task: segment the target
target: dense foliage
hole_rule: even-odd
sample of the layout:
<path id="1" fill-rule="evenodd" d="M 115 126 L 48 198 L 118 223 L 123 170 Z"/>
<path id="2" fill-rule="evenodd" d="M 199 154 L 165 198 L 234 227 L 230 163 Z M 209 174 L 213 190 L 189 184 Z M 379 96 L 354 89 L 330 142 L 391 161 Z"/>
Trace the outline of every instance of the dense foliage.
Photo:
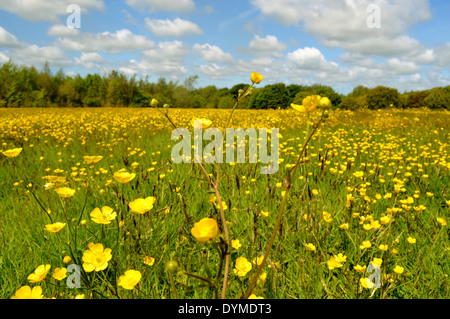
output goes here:
<path id="1" fill-rule="evenodd" d="M 234 104 L 240 90 L 246 90 L 246 84 L 237 84 L 230 88 L 218 88 L 212 85 L 202 88 L 196 88 L 197 76 L 189 76 L 183 82 L 173 81 L 160 78 L 155 82 L 150 82 L 148 78 L 139 79 L 135 76 L 128 77 L 121 73 L 114 71 L 104 75 L 95 74 L 68 76 L 60 69 L 56 74 L 52 74 L 49 65 L 45 64 L 41 71 L 35 67 L 17 66 L 10 61 L 0 66 L 0 107 L 149 107 L 151 100 L 155 98 L 161 102 L 175 108 L 231 108 Z M 304 97 L 315 94 L 328 97 L 334 107 L 351 110 L 360 109 L 406 108 L 450 109 L 450 86 L 434 88 L 430 90 L 400 93 L 397 89 L 380 86 L 373 88 L 358 86 L 348 95 L 343 95 L 336 92 L 331 87 L 318 84 L 309 86 L 294 84 L 275 83 L 256 89 L 250 97 L 242 100 L 238 108 L 251 109 L 285 109 L 292 103 L 301 104 Z"/>

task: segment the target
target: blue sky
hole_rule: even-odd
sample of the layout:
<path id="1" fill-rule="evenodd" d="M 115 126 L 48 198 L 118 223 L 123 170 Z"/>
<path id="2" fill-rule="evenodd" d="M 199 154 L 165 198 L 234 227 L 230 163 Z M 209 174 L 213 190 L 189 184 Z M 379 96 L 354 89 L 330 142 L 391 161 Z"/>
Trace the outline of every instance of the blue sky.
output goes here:
<path id="1" fill-rule="evenodd" d="M 61 67 L 68 75 L 95 73 L 106 74 L 116 69 L 130 76 L 149 77 L 150 81 L 157 81 L 160 77 L 181 82 L 190 75 L 199 75 L 198 86 L 215 85 L 219 87 L 230 87 L 238 83 L 247 83 L 251 72 L 255 71 L 264 75 L 266 84 L 281 82 L 288 84 L 326 84 L 345 94 L 358 85 L 372 86 L 383 85 L 398 88 L 400 92 L 450 85 L 450 47 L 448 15 L 450 11 L 450 0 L 244 0 L 128 0 L 124 1 L 88 0 L 29 0 L 25 1 L 1 0 L 0 5 L 0 64 L 11 58 L 15 64 L 34 65 L 40 69 L 46 60 L 55 71 Z M 66 8 L 73 3 L 80 7 L 80 28 L 67 27 L 67 19 L 71 13 Z"/>

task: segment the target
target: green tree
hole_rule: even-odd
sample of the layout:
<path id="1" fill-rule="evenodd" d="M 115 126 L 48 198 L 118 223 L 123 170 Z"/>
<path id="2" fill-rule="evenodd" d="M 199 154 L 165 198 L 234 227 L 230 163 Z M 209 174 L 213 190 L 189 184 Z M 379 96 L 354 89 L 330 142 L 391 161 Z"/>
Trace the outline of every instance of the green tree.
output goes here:
<path id="1" fill-rule="evenodd" d="M 251 100 L 249 104 L 249 108 L 254 109 L 279 109 L 277 108 L 286 109 L 289 105 L 289 98 L 286 86 L 284 83 L 276 83 L 278 84 L 268 85 L 254 93 L 254 95 Z"/>
<path id="2" fill-rule="evenodd" d="M 376 109 L 393 108 L 391 107 L 397 108 L 401 106 L 400 95 L 397 89 L 390 88 L 382 86 L 379 86 L 375 88 L 368 91 L 367 96 L 367 103 L 369 109 Z"/>
<path id="3" fill-rule="evenodd" d="M 450 94 L 445 88 L 437 87 L 439 88 L 434 88 L 430 90 L 428 95 L 427 96 L 424 100 L 424 102 L 425 106 L 431 109 L 450 109 Z"/>

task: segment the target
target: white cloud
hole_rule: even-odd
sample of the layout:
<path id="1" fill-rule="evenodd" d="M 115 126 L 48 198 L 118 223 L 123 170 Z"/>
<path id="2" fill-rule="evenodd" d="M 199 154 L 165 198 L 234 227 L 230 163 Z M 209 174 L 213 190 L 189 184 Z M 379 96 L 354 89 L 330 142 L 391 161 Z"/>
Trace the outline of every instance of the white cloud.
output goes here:
<path id="1" fill-rule="evenodd" d="M 145 10 L 147 9 L 152 12 L 155 11 L 170 11 L 181 12 L 183 13 L 193 11 L 195 8 L 195 3 L 191 0 L 127 0 L 126 3 L 131 7 L 138 10 Z"/>
<path id="2" fill-rule="evenodd" d="M 268 35 L 262 38 L 256 34 L 249 44 L 249 48 L 253 54 L 262 55 L 267 55 L 281 56 L 280 52 L 285 50 L 288 47 L 284 43 L 280 42 L 276 37 L 272 35 Z"/>
<path id="3" fill-rule="evenodd" d="M 77 29 L 63 25 L 53 25 L 47 30 L 47 34 L 50 36 L 69 37 L 74 37 L 79 36 L 81 32 Z"/>
<path id="4" fill-rule="evenodd" d="M 164 20 L 153 19 L 145 18 L 145 24 L 148 30 L 153 33 L 154 36 L 158 38 L 180 38 L 189 36 L 194 35 L 199 35 L 203 33 L 202 29 L 196 24 L 192 22 L 178 18 L 171 20 L 168 19 Z"/>
<path id="5" fill-rule="evenodd" d="M 336 63 L 327 61 L 322 53 L 317 48 L 311 47 L 306 47 L 302 49 L 301 48 L 293 52 L 288 53 L 287 60 L 293 62 L 297 68 L 305 70 L 318 70 L 329 69 L 333 67 L 337 66 Z"/>
<path id="6" fill-rule="evenodd" d="M 20 42 L 17 40 L 16 36 L 10 33 L 2 27 L 0 25 L 0 46 L 3 47 L 16 47 L 20 46 Z"/>
<path id="7" fill-rule="evenodd" d="M 407 36 L 406 32 L 411 25 L 427 20 L 431 17 L 431 13 L 428 0 L 413 0 L 409 1 L 399 0 L 386 1 L 382 0 L 347 0 L 343 1 L 325 0 L 319 0 L 312 2 L 308 0 L 251 0 L 252 4 L 261 11 L 263 15 L 276 19 L 279 23 L 286 25 L 297 25 L 302 23 L 303 29 L 310 34 L 316 36 L 327 46 L 341 48 L 348 51 L 387 56 L 395 54 L 403 54 L 415 48 L 419 45 L 418 41 Z M 380 9 L 381 28 L 368 28 L 367 21 L 372 13 L 367 11 L 369 5 L 378 5 Z"/>
<path id="8" fill-rule="evenodd" d="M 57 44 L 61 47 L 69 51 L 88 52 L 108 52 L 114 54 L 125 52 L 134 52 L 149 49 L 154 47 L 154 42 L 144 36 L 134 34 L 130 31 L 126 29 L 122 29 L 112 33 L 108 31 L 101 33 L 94 34 L 92 33 L 83 33 L 71 34 L 57 38 Z M 58 32 L 64 33 L 67 31 L 61 31 L 63 28 L 56 28 L 50 31 L 54 34 Z"/>
<path id="9" fill-rule="evenodd" d="M 225 53 L 222 49 L 217 46 L 211 45 L 207 43 L 201 45 L 196 43 L 193 47 L 195 53 L 201 57 L 201 59 L 207 62 L 222 63 L 232 63 L 234 60 L 231 54 L 229 53 Z"/>
<path id="10" fill-rule="evenodd" d="M 49 62 L 50 66 L 61 67 L 72 66 L 72 60 L 66 56 L 64 50 L 58 47 L 52 46 L 45 46 L 41 47 L 34 45 L 27 45 L 17 50 L 14 50 L 11 56 L 13 63 L 21 65 L 42 65 L 46 62 Z"/>
<path id="11" fill-rule="evenodd" d="M 100 68 L 100 65 L 105 63 L 106 62 L 101 56 L 101 55 L 95 52 L 90 52 L 88 53 L 82 52 L 81 56 L 75 58 L 75 63 L 85 68 L 89 69 L 93 69 Z"/>
<path id="12" fill-rule="evenodd" d="M 184 65 L 184 61 L 190 50 L 188 45 L 180 41 L 174 41 L 170 42 L 160 42 L 155 48 L 148 50 L 142 52 L 139 61 L 133 59 L 123 64 L 120 68 L 120 70 L 130 75 L 134 74 L 143 75 L 154 75 L 168 77 L 178 80 L 188 72 Z"/>
<path id="13" fill-rule="evenodd" d="M 24 0 L 20 1 L 14 0 L 2 0 L 0 3 L 0 9 L 17 15 L 25 19 L 36 22 L 48 22 L 55 23 L 60 22 L 59 17 L 62 16 L 68 16 L 72 13 L 67 11 L 67 7 L 75 1 L 71 0 L 57 0 L 53 1 L 43 0 Z M 104 8 L 104 4 L 102 0 L 77 0 L 75 3 L 80 6 L 82 12 L 86 13 L 88 9 L 101 10 Z"/>

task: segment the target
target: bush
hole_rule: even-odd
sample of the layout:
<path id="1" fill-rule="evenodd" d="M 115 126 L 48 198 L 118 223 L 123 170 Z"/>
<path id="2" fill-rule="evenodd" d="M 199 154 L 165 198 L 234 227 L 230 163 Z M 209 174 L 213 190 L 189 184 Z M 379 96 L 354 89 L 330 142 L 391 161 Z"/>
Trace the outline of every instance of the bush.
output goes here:
<path id="1" fill-rule="evenodd" d="M 401 106 L 400 95 L 397 89 L 390 88 L 382 86 L 379 86 L 367 92 L 367 104 L 369 109 L 377 110 L 375 109 L 393 108 L 391 107 L 397 108 Z"/>
<path id="2" fill-rule="evenodd" d="M 450 109 L 450 94 L 446 89 L 442 88 L 435 88 L 431 90 L 430 90 L 428 95 L 424 100 L 424 102 L 425 106 L 431 109 Z"/>

